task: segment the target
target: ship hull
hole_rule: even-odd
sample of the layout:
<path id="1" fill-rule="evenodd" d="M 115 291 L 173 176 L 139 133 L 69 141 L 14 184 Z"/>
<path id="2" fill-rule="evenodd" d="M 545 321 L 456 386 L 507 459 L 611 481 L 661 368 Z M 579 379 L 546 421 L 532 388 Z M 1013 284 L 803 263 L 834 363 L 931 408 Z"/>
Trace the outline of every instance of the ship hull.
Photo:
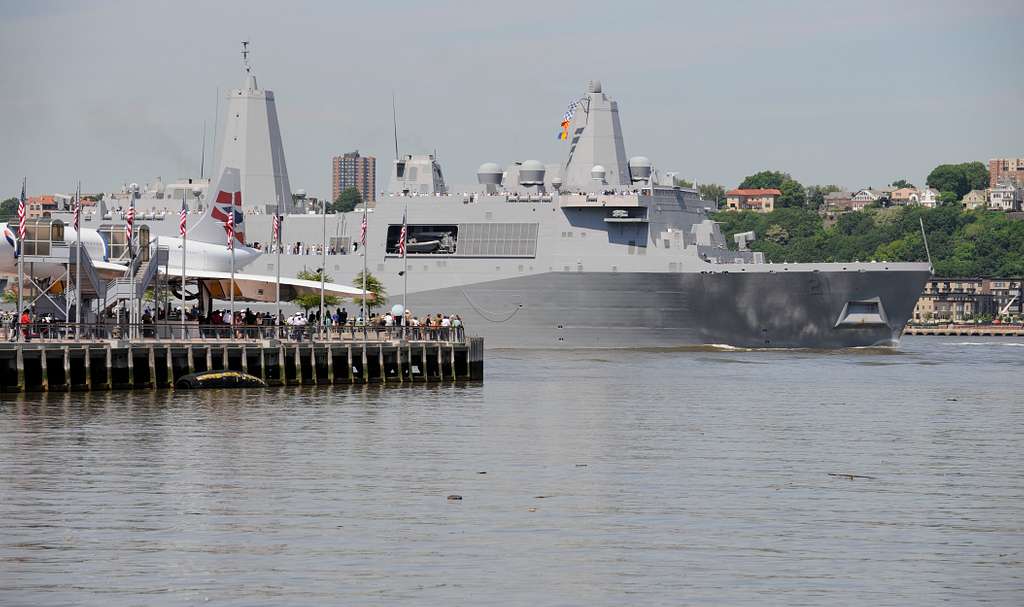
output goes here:
<path id="1" fill-rule="evenodd" d="M 837 348 L 897 345 L 930 272 L 926 269 L 892 271 L 799 271 L 737 273 L 555 272 L 410 293 L 408 306 L 416 316 L 455 311 L 464 319 L 468 333 L 484 336 L 488 348 L 666 348 L 713 344 L 749 348 Z M 842 322 L 849 302 L 878 301 L 885 322 Z M 391 304 L 402 300 L 391 292 Z"/>

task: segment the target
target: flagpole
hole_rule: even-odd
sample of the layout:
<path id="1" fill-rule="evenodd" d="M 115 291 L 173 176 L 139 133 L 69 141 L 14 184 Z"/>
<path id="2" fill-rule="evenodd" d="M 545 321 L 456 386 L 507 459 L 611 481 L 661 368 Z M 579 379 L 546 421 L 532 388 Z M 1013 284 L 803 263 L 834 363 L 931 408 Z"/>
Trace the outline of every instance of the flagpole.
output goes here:
<path id="1" fill-rule="evenodd" d="M 326 232 L 326 206 L 327 204 L 326 199 L 322 201 L 322 230 L 323 234 L 322 239 L 322 266 L 320 274 L 320 314 L 318 332 L 318 336 L 325 325 L 325 277 L 327 261 Z"/>
<path id="2" fill-rule="evenodd" d="M 367 210 L 367 204 L 364 199 L 363 227 L 364 226 L 362 247 L 363 245 L 363 262 L 362 285 L 363 296 L 362 297 L 362 313 L 364 332 L 364 338 L 368 321 L 367 312 L 367 262 L 368 264 L 367 255 L 368 250 L 366 244 L 368 239 L 366 233 L 368 231 Z"/>
<path id="3" fill-rule="evenodd" d="M 277 222 L 276 249 L 276 291 L 275 300 L 277 312 L 274 323 L 276 327 L 280 324 L 281 320 L 280 287 L 281 263 L 282 236 L 283 228 L 280 200 L 276 210 L 275 221 Z M 280 327 L 277 330 L 278 337 L 280 337 Z"/>
<path id="4" fill-rule="evenodd" d="M 181 338 L 186 339 L 186 294 L 185 290 L 186 272 L 186 268 L 187 226 L 182 226 L 182 266 L 181 289 L 181 325 L 182 331 Z M 183 188 L 182 193 L 183 198 L 182 203 L 182 209 L 185 214 L 185 218 L 187 222 L 187 210 L 186 193 Z"/>
<path id="5" fill-rule="evenodd" d="M 404 282 L 403 289 L 403 300 L 402 304 L 403 310 L 403 315 L 407 310 L 407 294 L 408 272 L 408 238 L 407 215 L 407 204 L 403 214 L 403 229 L 405 232 L 405 242 L 403 245 L 403 262 L 404 260 L 403 275 Z"/>
<path id="6" fill-rule="evenodd" d="M 135 197 L 138 187 L 137 185 L 133 184 L 129 187 L 130 205 L 128 211 L 130 215 L 128 226 L 128 233 L 127 244 L 130 258 L 129 261 L 129 268 L 131 275 L 131 285 L 129 301 L 128 318 L 128 339 L 131 339 L 133 335 L 133 323 L 135 319 L 135 294 L 137 282 L 136 277 L 136 269 L 134 265 L 135 253 L 133 245 L 134 235 L 134 213 Z"/>
<path id="7" fill-rule="evenodd" d="M 75 281 L 76 289 L 76 305 L 75 324 L 76 322 L 75 335 L 77 341 L 80 337 L 81 313 L 81 305 L 82 301 L 81 294 L 81 195 L 81 186 L 79 180 L 76 197 L 75 224 L 77 242 L 76 251 L 76 276 Z"/>
<path id="8" fill-rule="evenodd" d="M 24 306 L 23 299 L 24 277 L 23 265 L 24 249 L 24 227 L 27 213 L 26 204 L 27 206 L 26 195 L 27 178 L 23 178 L 23 183 L 19 205 L 19 212 L 18 247 L 18 308 L 17 312 L 19 321 L 19 325 Z"/>
<path id="9" fill-rule="evenodd" d="M 231 335 L 234 336 L 235 314 L 235 250 L 234 235 L 232 232 L 231 251 L 231 268 L 230 291 L 230 303 L 231 325 Z M 233 206 L 230 212 L 234 212 Z"/>

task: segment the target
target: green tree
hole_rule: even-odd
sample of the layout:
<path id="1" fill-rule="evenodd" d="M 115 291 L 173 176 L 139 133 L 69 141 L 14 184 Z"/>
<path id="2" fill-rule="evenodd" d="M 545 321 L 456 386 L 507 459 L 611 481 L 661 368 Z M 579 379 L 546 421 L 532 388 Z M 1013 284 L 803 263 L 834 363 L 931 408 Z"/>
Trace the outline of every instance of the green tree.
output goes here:
<path id="1" fill-rule="evenodd" d="M 350 212 L 363 202 L 362 196 L 358 189 L 354 187 L 350 187 L 343 190 L 335 200 L 331 208 L 335 212 L 341 213 L 346 212 Z"/>
<path id="2" fill-rule="evenodd" d="M 387 293 L 383 283 L 371 273 L 366 273 L 366 290 L 368 294 L 367 301 L 367 309 L 371 311 L 378 306 L 383 305 L 384 301 L 387 297 Z M 363 289 L 363 272 L 360 272 L 354 277 L 352 286 L 358 289 Z M 362 306 L 362 297 L 358 296 L 353 298 L 354 303 Z"/>
<path id="3" fill-rule="evenodd" d="M 969 162 L 958 164 L 943 164 L 936 167 L 928 176 L 926 181 L 927 185 L 941 192 L 954 192 L 959 200 L 973 189 L 983 189 L 989 186 L 989 173 L 985 165 L 980 162 Z"/>
<path id="4" fill-rule="evenodd" d="M 701 198 L 708 201 L 722 202 L 725 198 L 725 188 L 720 185 L 712 183 L 708 183 L 704 184 L 700 184 L 697 189 Z"/>
<path id="5" fill-rule="evenodd" d="M 818 209 L 825 205 L 825 196 L 830 193 L 842 191 L 842 188 L 836 185 L 830 184 L 828 185 L 816 185 L 808 186 L 806 190 L 806 206 L 811 209 Z"/>
<path id="6" fill-rule="evenodd" d="M 739 187 L 740 189 L 757 188 L 772 188 L 780 190 L 781 194 L 776 202 L 776 207 L 801 207 L 805 205 L 806 199 L 806 193 L 804 187 L 787 173 L 765 170 L 745 178 Z"/>
<path id="7" fill-rule="evenodd" d="M 0 221 L 7 221 L 16 216 L 18 203 L 18 198 L 11 197 L 0 202 Z"/>
<path id="8" fill-rule="evenodd" d="M 960 199 L 955 192 L 945 191 L 940 193 L 938 200 L 939 204 L 947 205 L 952 204 L 958 203 Z"/>
<path id="9" fill-rule="evenodd" d="M 320 303 L 320 293 L 309 293 L 296 296 L 291 300 L 294 304 L 302 308 L 305 313 L 314 308 L 319 309 Z M 318 269 L 314 271 L 304 269 L 297 274 L 298 279 L 320 282 L 321 278 L 322 269 Z M 337 296 L 326 293 L 324 295 L 324 303 L 325 307 L 338 305 L 340 300 Z M 324 283 L 334 283 L 333 278 L 329 275 L 324 275 Z"/>
<path id="10" fill-rule="evenodd" d="M 890 184 L 891 187 L 899 189 L 902 188 L 916 188 L 913 184 L 908 181 L 904 179 L 898 179 Z"/>

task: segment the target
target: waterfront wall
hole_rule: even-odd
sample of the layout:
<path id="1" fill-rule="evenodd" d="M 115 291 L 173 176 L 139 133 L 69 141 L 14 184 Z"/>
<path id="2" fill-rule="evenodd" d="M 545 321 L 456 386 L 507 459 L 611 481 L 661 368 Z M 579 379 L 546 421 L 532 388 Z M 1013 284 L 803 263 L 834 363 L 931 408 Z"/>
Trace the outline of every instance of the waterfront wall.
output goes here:
<path id="1" fill-rule="evenodd" d="M 392 384 L 483 379 L 483 338 L 468 338 L 462 343 L 436 342 L 251 342 L 228 341 L 213 343 L 152 342 L 148 343 L 106 342 L 78 343 L 21 343 L 0 345 L 0 392 L 45 391 L 71 391 L 172 388 L 177 380 L 190 373 L 214 370 L 241 371 L 262 379 L 269 385 Z"/>

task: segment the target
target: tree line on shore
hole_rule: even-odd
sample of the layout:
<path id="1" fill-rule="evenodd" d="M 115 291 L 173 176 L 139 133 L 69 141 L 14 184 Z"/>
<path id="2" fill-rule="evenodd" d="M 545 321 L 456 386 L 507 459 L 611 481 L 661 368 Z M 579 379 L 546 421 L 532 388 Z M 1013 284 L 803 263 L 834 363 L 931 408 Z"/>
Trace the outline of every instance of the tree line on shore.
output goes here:
<path id="1" fill-rule="evenodd" d="M 945 205 L 930 209 L 917 206 L 872 208 L 840 215 L 834 225 L 826 227 L 823 217 L 811 209 L 794 207 L 780 208 L 770 213 L 720 211 L 714 215 L 730 245 L 734 246 L 732 235 L 753 230 L 758 238 L 751 245 L 752 250 L 764 252 L 767 259 L 774 262 L 915 261 L 924 261 L 927 257 L 919 220 L 923 222 L 936 275 L 941 277 L 968 276 L 1003 277 L 1024 276 L 1024 221 L 1011 220 L 1005 213 L 985 210 L 963 211 L 956 205 Z"/>
<path id="2" fill-rule="evenodd" d="M 941 277 L 970 276 L 1001 277 L 1024 276 L 1024 221 L 1014 221 L 1004 212 L 981 210 L 963 211 L 959 202 L 971 190 L 988 188 L 989 172 L 981 161 L 939 165 L 927 176 L 926 185 L 939 191 L 939 205 L 935 208 L 912 206 L 883 207 L 876 203 L 861 211 L 842 213 L 831 226 L 822 213 L 825 195 L 843 189 L 835 185 L 804 186 L 783 171 L 761 171 L 744 179 L 739 188 L 776 188 L 783 194 L 777 198 L 774 212 L 765 214 L 752 211 L 720 211 L 712 216 L 719 222 L 729 245 L 735 247 L 732 235 L 752 230 L 758 235 L 750 248 L 764 253 L 769 262 L 921 261 L 927 258 L 921 226 L 923 222 L 936 275 Z M 702 198 L 723 202 L 725 190 L 715 184 L 700 185 Z M 916 187 L 906 180 L 900 178 L 889 185 L 895 188 Z"/>

